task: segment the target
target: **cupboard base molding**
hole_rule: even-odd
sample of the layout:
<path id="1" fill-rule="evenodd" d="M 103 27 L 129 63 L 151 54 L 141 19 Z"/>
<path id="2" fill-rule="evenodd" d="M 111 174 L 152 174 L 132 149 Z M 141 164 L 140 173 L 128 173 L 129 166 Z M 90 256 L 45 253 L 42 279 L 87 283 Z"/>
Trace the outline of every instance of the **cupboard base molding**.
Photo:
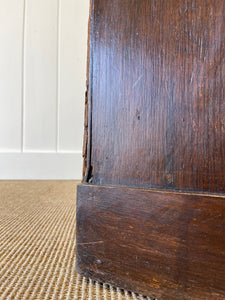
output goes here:
<path id="1" fill-rule="evenodd" d="M 78 188 L 77 211 L 77 269 L 81 275 L 106 283 L 148 296 L 164 299 L 225 299 L 225 215 L 225 195 L 215 195 L 153 190 L 116 186 L 106 186 L 87 184 L 80 184 Z"/>

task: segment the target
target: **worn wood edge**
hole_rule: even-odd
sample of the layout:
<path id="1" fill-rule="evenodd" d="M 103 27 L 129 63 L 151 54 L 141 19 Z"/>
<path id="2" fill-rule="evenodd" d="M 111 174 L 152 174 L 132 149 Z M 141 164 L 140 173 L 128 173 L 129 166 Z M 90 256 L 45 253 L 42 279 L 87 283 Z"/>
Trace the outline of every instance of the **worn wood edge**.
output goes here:
<path id="1" fill-rule="evenodd" d="M 93 19 L 94 4 L 94 0 L 90 0 L 89 14 L 88 29 L 87 54 L 87 58 L 86 81 L 86 85 L 85 102 L 84 125 L 83 149 L 83 171 L 82 182 L 89 182 L 91 175 L 91 140 L 92 120 L 92 86 L 93 64 L 93 58 L 92 60 L 93 53 L 92 49 L 93 39 L 93 22 L 92 17 Z"/>
<path id="2" fill-rule="evenodd" d="M 151 298 L 151 300 L 169 300 L 161 296 L 160 295 L 160 299 L 158 294 L 158 297 L 156 292 L 156 295 L 154 291 L 153 290 L 150 294 L 145 293 L 144 291 L 140 292 L 140 290 L 136 290 L 135 292 L 133 288 L 131 285 L 127 285 L 126 283 L 122 285 L 119 283 L 117 279 L 113 278 L 110 279 L 110 281 L 104 280 L 103 281 L 101 277 L 96 276 L 96 275 L 94 272 L 90 277 L 90 274 L 79 268 L 79 263 L 76 263 L 76 271 L 82 276 L 88 279 L 91 279 L 93 283 L 94 282 L 98 282 L 105 285 L 111 286 L 122 291 L 122 292 L 126 291 L 144 297 L 148 297 L 148 299 Z"/>
<path id="3" fill-rule="evenodd" d="M 109 273 L 105 278 L 105 274 L 99 272 L 95 272 L 95 270 L 87 265 L 86 265 L 83 257 L 79 255 L 83 250 L 86 245 L 89 247 L 89 243 L 80 242 L 79 237 L 79 231 L 77 225 L 77 253 L 76 266 L 77 272 L 84 276 L 93 280 L 97 281 L 117 287 L 129 291 L 147 296 L 152 297 L 163 300 L 170 300 L 181 299 L 181 298 L 190 300 L 195 299 L 225 299 L 220 297 L 225 296 L 224 291 L 222 286 L 221 289 L 222 294 L 215 292 L 209 297 L 209 293 L 202 290 L 200 295 L 192 297 L 192 296 L 183 294 L 179 291 L 175 291 L 171 290 L 171 292 L 167 294 L 165 291 L 165 289 L 160 291 L 153 286 L 147 288 L 147 289 L 136 281 L 132 281 L 130 277 L 127 281 L 117 273 L 116 277 L 115 274 L 110 274 L 110 268 Z M 78 188 L 77 218 L 77 219 L 81 217 L 79 210 L 80 207 L 84 208 L 83 204 L 83 200 L 87 203 L 90 201 L 97 201 L 96 203 L 101 202 L 96 193 L 96 188 L 98 192 L 99 191 L 106 193 L 104 194 L 110 193 L 110 190 L 117 190 L 122 199 L 125 192 L 137 194 L 141 190 L 146 193 L 161 194 L 172 196 L 179 201 L 180 195 L 182 198 L 182 194 L 188 202 L 189 198 L 191 202 L 193 196 L 197 200 L 204 197 L 203 201 L 210 202 L 213 200 L 223 205 L 224 200 L 224 196 L 194 193 L 180 193 L 176 191 L 175 192 L 158 190 L 152 190 L 137 188 L 133 188 L 121 186 L 116 186 L 85 184 L 79 184 Z M 78 196 L 81 191 L 84 197 L 85 193 L 86 193 L 85 199 Z M 192 291 L 198 292 L 195 286 Z M 96 245 L 96 249 L 98 249 L 98 245 Z M 113 206 L 113 201 L 111 201 L 111 202 Z"/>

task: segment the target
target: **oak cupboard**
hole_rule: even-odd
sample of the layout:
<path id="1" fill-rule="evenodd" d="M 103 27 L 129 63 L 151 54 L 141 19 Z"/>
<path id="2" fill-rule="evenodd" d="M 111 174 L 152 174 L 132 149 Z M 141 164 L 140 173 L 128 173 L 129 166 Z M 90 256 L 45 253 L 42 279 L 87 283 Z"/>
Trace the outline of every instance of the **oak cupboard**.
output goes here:
<path id="1" fill-rule="evenodd" d="M 88 71 L 84 139 L 84 167 L 83 182 L 78 189 L 77 212 L 77 270 L 83 275 L 158 299 L 225 299 L 225 32 L 225 0 L 92 0 L 90 9 Z"/>

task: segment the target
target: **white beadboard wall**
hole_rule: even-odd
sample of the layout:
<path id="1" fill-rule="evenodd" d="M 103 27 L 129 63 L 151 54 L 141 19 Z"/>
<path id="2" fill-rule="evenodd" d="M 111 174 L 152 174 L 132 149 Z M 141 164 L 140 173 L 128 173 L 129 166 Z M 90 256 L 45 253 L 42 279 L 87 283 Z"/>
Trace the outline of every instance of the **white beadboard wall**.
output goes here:
<path id="1" fill-rule="evenodd" d="M 86 74 L 87 32 L 89 8 L 89 0 L 0 0 L 0 179 L 81 179 L 82 169 L 83 116 Z"/>

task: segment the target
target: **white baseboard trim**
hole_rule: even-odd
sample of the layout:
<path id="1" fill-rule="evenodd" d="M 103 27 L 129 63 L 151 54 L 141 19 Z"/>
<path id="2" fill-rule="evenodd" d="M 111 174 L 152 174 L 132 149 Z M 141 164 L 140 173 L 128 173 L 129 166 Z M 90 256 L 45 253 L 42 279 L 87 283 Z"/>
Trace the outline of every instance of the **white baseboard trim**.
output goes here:
<path id="1" fill-rule="evenodd" d="M 80 180 L 82 176 L 82 156 L 81 152 L 73 152 L 71 153 L 0 153 L 0 180 Z"/>

